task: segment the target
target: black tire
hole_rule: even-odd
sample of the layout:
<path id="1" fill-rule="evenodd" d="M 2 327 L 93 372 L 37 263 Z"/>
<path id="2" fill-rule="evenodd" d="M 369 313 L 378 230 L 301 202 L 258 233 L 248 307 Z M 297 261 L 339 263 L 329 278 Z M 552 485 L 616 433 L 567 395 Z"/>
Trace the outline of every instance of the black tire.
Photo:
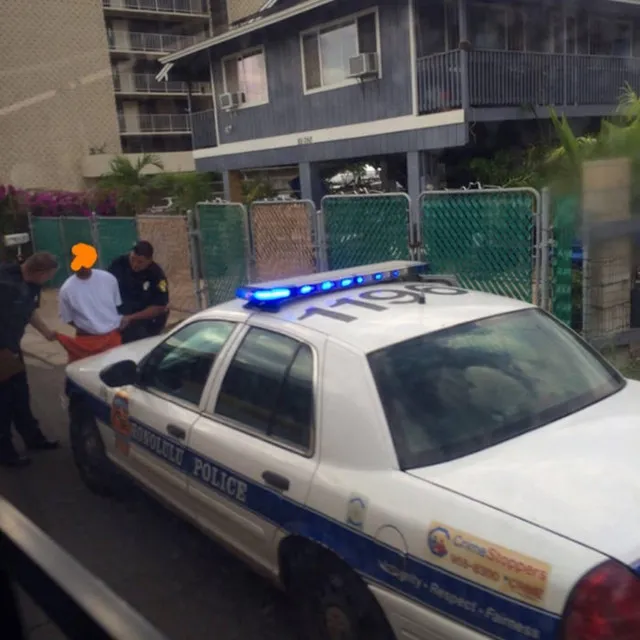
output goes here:
<path id="1" fill-rule="evenodd" d="M 304 552 L 303 557 L 296 557 L 290 565 L 289 594 L 296 608 L 301 630 L 301 638 L 308 640 L 395 640 L 395 636 L 378 603 L 361 578 L 335 556 L 323 550 L 316 552 Z"/>
<path id="2" fill-rule="evenodd" d="M 105 497 L 120 497 L 123 492 L 123 479 L 106 456 L 104 444 L 94 418 L 83 405 L 77 402 L 72 402 L 69 412 L 70 420 L 70 440 L 74 461 L 84 484 L 95 494 Z"/>

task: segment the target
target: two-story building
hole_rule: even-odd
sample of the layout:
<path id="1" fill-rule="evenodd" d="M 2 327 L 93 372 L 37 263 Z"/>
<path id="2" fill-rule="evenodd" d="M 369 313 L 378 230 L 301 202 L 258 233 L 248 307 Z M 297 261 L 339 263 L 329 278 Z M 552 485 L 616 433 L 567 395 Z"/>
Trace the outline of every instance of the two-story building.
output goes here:
<path id="1" fill-rule="evenodd" d="M 237 199 L 238 171 L 275 166 L 298 166 L 301 196 L 318 201 L 321 195 L 319 168 L 328 161 L 400 155 L 406 163 L 406 188 L 415 201 L 429 179 L 437 152 L 469 144 L 476 124 L 549 117 L 549 106 L 573 119 L 611 114 L 626 83 L 640 89 L 640 0 L 521 0 L 510 2 L 491 0 L 399 0 L 390 3 L 365 0 L 271 0 L 253 3 L 261 9 L 216 36 L 163 58 L 160 77 L 213 82 L 216 108 L 192 115 L 195 164 L 198 170 L 223 172 L 227 198 Z"/>

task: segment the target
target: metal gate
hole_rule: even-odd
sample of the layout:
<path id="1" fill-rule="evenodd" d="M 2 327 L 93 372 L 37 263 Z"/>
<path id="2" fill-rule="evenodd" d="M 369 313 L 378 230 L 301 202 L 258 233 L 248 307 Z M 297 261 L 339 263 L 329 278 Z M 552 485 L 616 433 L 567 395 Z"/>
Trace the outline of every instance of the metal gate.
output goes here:
<path id="1" fill-rule="evenodd" d="M 422 194 L 419 206 L 423 251 L 434 272 L 455 273 L 463 287 L 533 302 L 542 298 L 541 285 L 541 255 L 539 246 L 541 237 L 541 197 L 536 190 L 529 188 L 515 189 L 457 190 L 430 191 Z"/>
<path id="2" fill-rule="evenodd" d="M 247 282 L 249 272 L 250 244 L 247 211 L 242 204 L 223 202 L 204 202 L 196 204 L 196 211 L 192 221 L 193 227 L 192 232 L 197 263 L 195 276 L 197 280 L 196 288 L 204 294 L 204 303 L 209 307 L 229 300 L 234 297 L 236 289 Z"/>
<path id="3" fill-rule="evenodd" d="M 270 200 L 253 202 L 249 211 L 249 222 L 251 253 L 251 281 L 259 282 L 311 274 L 317 271 L 320 261 L 317 243 L 317 215 L 313 202 L 304 200 Z"/>
<path id="4" fill-rule="evenodd" d="M 322 199 L 320 223 L 325 235 L 328 270 L 339 269 L 392 260 L 410 260 L 410 236 L 411 232 L 410 217 L 411 201 L 405 193 L 392 193 L 376 195 L 348 195 L 326 196 Z"/>

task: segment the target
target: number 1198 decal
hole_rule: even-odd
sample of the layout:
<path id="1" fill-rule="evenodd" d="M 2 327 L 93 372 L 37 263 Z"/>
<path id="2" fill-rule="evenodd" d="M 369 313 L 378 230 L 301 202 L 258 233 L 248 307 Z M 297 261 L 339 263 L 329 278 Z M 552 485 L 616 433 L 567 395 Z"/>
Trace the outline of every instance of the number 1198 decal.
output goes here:
<path id="1" fill-rule="evenodd" d="M 468 294 L 466 290 L 435 284 L 410 284 L 401 289 L 384 289 L 364 290 L 356 296 L 341 298 L 335 301 L 328 307 L 309 307 L 297 320 L 302 321 L 315 316 L 319 316 L 346 323 L 356 321 L 358 317 L 347 312 L 349 307 L 378 313 L 388 310 L 390 305 L 423 304 L 425 295 L 440 295 L 447 296 Z"/>

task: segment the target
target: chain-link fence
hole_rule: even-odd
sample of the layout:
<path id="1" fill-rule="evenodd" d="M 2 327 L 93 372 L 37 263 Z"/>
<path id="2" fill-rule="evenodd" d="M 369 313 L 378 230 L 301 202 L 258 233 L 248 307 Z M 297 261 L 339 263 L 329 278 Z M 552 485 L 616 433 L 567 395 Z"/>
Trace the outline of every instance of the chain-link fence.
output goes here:
<path id="1" fill-rule="evenodd" d="M 420 203 L 422 236 L 425 255 L 434 273 L 455 273 L 464 287 L 528 301 L 534 300 L 538 293 L 540 262 L 538 240 L 541 236 L 539 215 L 540 209 L 540 195 L 532 189 L 430 191 L 422 194 Z"/>
<path id="2" fill-rule="evenodd" d="M 196 285 L 192 266 L 188 224 L 186 216 L 174 215 L 141 215 L 137 217 L 137 237 L 148 241 L 154 246 L 154 259 L 163 269 L 169 282 L 170 306 L 174 310 L 186 312 L 196 312 L 199 307 L 196 297 Z"/>
<path id="3" fill-rule="evenodd" d="M 233 203 L 198 203 L 194 220 L 195 230 L 199 252 L 198 260 L 199 266 L 198 289 L 204 289 L 206 304 L 210 306 L 230 300 L 234 297 L 236 289 L 247 282 L 249 272 L 250 246 L 247 213 L 244 205 Z"/>
<path id="4" fill-rule="evenodd" d="M 410 214 L 411 202 L 408 196 L 402 192 L 377 195 L 365 195 L 325 196 L 322 200 L 321 223 L 324 228 L 328 269 L 338 269 L 393 260 L 406 260 L 410 258 Z"/>
<path id="5" fill-rule="evenodd" d="M 276 279 L 310 274 L 318 270 L 318 252 L 316 242 L 316 213 L 314 204 L 309 201 L 297 201 L 259 201 L 252 204 L 249 211 L 249 223 L 251 247 L 252 281 L 261 282 Z"/>

